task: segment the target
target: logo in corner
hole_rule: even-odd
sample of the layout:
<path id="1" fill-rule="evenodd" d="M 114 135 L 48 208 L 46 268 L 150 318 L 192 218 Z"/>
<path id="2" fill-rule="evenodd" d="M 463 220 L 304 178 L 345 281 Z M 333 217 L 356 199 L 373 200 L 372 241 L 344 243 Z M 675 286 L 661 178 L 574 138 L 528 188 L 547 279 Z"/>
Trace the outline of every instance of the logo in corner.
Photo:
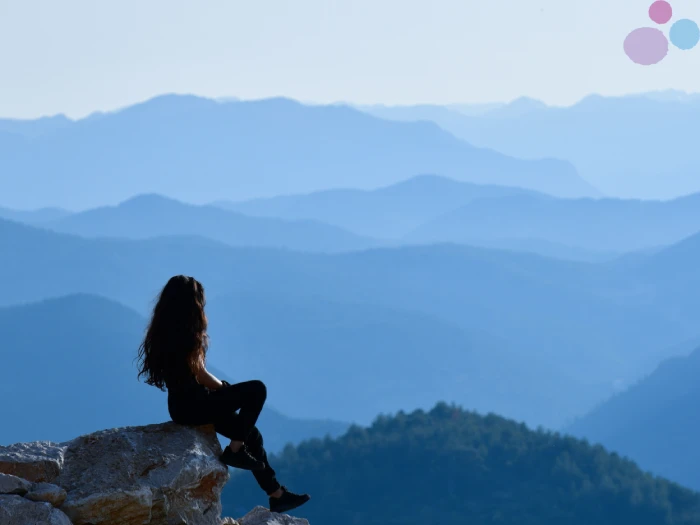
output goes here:
<path id="1" fill-rule="evenodd" d="M 700 40 L 700 29 L 697 23 L 689 19 L 679 19 L 671 25 L 668 37 L 662 30 L 655 27 L 643 27 L 635 29 L 628 34 L 624 41 L 623 46 L 626 55 L 635 63 L 646 66 L 656 64 L 665 58 L 669 51 L 669 43 L 681 50 L 689 50 L 695 47 Z M 673 10 L 671 4 L 665 0 L 657 0 L 650 5 L 648 13 L 651 20 L 655 23 L 662 26 L 670 22 L 673 17 Z"/>

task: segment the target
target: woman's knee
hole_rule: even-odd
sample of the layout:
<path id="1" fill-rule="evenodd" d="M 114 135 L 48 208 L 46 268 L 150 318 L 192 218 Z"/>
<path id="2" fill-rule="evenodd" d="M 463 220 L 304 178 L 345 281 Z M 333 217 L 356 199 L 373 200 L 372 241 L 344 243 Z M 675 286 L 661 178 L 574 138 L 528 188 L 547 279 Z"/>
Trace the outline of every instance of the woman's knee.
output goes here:
<path id="1" fill-rule="evenodd" d="M 258 380 L 254 380 L 249 382 L 254 396 L 259 402 L 264 403 L 267 397 L 267 390 L 266 386 L 262 381 Z"/>

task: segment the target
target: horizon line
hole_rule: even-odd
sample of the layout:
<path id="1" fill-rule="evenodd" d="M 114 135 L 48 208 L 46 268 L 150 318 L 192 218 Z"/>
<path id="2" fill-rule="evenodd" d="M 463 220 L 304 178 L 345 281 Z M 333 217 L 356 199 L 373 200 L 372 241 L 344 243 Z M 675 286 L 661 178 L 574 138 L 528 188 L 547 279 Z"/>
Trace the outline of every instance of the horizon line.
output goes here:
<path id="1" fill-rule="evenodd" d="M 616 99 L 630 97 L 642 97 L 661 94 L 673 94 L 689 97 L 700 96 L 700 91 L 688 91 L 670 88 L 658 90 L 633 92 L 621 94 L 605 94 L 598 92 L 592 92 L 567 105 L 557 104 L 550 104 L 539 98 L 526 95 L 522 95 L 507 101 L 484 101 L 480 102 L 456 101 L 441 103 L 430 101 L 415 101 L 411 103 L 394 104 L 387 102 L 377 101 L 369 103 L 362 103 L 345 100 L 336 100 L 328 102 L 300 99 L 280 94 L 260 97 L 244 98 L 233 95 L 211 96 L 189 92 L 164 92 L 143 98 L 124 105 L 120 105 L 107 109 L 96 109 L 78 116 L 60 112 L 31 117 L 6 117 L 0 116 L 0 121 L 6 121 L 25 122 L 56 118 L 63 118 L 75 122 L 96 116 L 117 113 L 123 110 L 161 98 L 170 96 L 181 97 L 191 97 L 223 103 L 234 103 L 257 102 L 273 100 L 286 100 L 307 106 L 345 106 L 357 109 L 368 108 L 405 108 L 427 106 L 441 107 L 449 109 L 454 109 L 460 107 L 470 107 L 477 108 L 489 106 L 502 107 L 507 106 L 522 100 L 527 100 L 541 104 L 548 108 L 566 109 L 575 107 L 584 101 L 593 98 Z"/>

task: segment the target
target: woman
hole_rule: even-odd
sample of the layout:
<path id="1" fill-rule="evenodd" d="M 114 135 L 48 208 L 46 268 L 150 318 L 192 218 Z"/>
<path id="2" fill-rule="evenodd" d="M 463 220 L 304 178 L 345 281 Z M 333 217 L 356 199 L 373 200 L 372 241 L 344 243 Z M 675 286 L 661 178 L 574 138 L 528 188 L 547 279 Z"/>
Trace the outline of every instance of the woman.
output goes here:
<path id="1" fill-rule="evenodd" d="M 161 292 L 145 337 L 139 349 L 139 378 L 146 377 L 146 383 L 168 391 L 168 409 L 173 422 L 185 425 L 214 424 L 216 432 L 232 440 L 219 459 L 228 466 L 252 471 L 259 485 L 269 497 L 269 509 L 274 512 L 286 512 L 298 507 L 310 499 L 309 495 L 295 495 L 277 482 L 275 473 L 268 462 L 261 435 L 255 425 L 266 399 L 266 387 L 261 381 L 250 381 L 232 385 L 218 379 L 207 371 L 205 364 L 208 345 L 207 320 L 204 310 L 205 296 L 203 286 L 194 278 L 180 275 L 171 278 Z"/>

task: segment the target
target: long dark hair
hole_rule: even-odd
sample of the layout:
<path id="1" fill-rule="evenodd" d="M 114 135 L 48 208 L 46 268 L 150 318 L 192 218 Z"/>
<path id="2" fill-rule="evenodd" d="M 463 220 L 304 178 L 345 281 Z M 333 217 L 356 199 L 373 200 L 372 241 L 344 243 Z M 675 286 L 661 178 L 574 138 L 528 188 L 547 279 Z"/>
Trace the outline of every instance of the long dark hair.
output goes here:
<path id="1" fill-rule="evenodd" d="M 171 278 L 162 290 L 155 306 L 146 334 L 138 352 L 139 368 L 138 378 L 145 377 L 145 382 L 162 390 L 167 386 L 173 387 L 191 379 L 203 366 L 208 346 L 207 321 L 204 309 L 205 297 L 203 285 L 192 277 L 180 275 Z"/>

